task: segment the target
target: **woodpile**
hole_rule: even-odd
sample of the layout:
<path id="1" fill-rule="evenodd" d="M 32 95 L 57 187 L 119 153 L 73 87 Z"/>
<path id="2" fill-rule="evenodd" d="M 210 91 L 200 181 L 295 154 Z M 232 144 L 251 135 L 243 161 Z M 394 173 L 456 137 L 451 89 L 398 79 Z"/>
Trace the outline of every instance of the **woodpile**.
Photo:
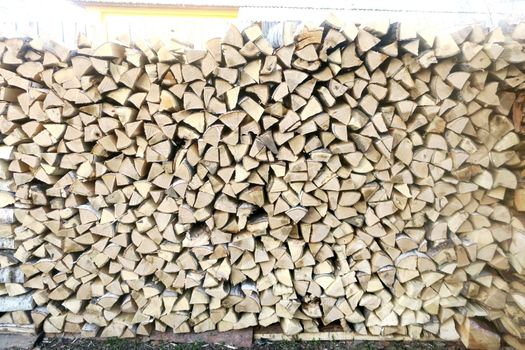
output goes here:
<path id="1" fill-rule="evenodd" d="M 282 47 L 273 48 L 256 24 L 241 31 L 232 25 L 223 39 L 208 40 L 205 51 L 189 48 L 178 42 L 111 42 L 95 47 L 82 35 L 76 50 L 34 39 L 3 38 L 0 43 L 0 328 L 42 329 L 46 333 L 76 333 L 86 337 L 131 337 L 160 332 L 202 332 L 279 324 L 287 335 L 317 332 L 322 325 L 335 324 L 358 335 L 461 339 L 468 346 L 482 342 L 496 348 L 505 343 L 524 348 L 520 340 L 525 331 L 525 227 L 516 210 L 525 210 L 524 162 L 521 158 L 525 77 L 525 24 L 492 30 L 475 24 L 443 36 L 414 30 L 408 25 L 383 21 L 354 26 L 331 16 L 318 27 L 305 27 L 284 35 Z"/>

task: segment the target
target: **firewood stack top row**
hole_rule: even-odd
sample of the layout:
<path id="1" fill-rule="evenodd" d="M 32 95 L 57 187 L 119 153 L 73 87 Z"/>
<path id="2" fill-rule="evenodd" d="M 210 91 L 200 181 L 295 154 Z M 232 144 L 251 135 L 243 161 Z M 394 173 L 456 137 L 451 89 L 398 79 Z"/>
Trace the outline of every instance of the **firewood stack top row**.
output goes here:
<path id="1" fill-rule="evenodd" d="M 37 39 L 1 38 L 0 50 L 0 329 L 80 334 L 86 337 L 131 337 L 161 332 L 188 332 L 221 331 L 279 324 L 285 334 L 311 333 L 333 323 L 358 336 L 461 339 L 466 346 L 525 346 L 519 341 L 525 332 L 525 229 L 517 213 L 525 208 L 525 194 L 521 182 L 524 163 L 520 155 L 525 77 L 525 24 L 490 29 L 475 24 L 448 34 L 417 32 L 407 25 L 382 21 L 354 26 L 331 16 L 318 27 L 303 27 L 292 35 L 285 33 L 283 47 L 273 48 L 255 24 L 240 31 L 232 25 L 222 39 L 210 39 L 202 52 L 176 42 L 120 40 L 95 47 L 82 35 L 75 50 Z"/>

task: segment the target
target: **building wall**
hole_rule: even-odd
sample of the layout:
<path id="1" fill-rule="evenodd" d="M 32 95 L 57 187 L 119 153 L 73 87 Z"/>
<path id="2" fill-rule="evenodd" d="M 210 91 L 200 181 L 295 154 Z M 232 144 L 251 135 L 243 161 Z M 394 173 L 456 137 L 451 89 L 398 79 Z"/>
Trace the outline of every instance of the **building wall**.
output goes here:
<path id="1" fill-rule="evenodd" d="M 379 18 L 412 23 L 418 28 L 439 29 L 449 30 L 453 27 L 477 22 L 489 25 L 495 25 L 502 21 L 516 22 L 525 20 L 525 0 L 442 0 L 438 1 L 388 0 L 364 1 L 333 0 L 329 1 L 308 0 L 185 0 L 176 2 L 171 0 L 127 0 L 128 6 L 116 6 L 121 0 L 90 0 L 91 4 L 87 5 L 85 0 L 81 7 L 74 5 L 83 0 L 20 0 L 14 1 L 0 0 L 0 34 L 8 36 L 37 36 L 62 42 L 74 47 L 78 33 L 87 34 L 95 43 L 113 39 L 124 33 L 134 39 L 141 38 L 159 37 L 166 40 L 173 36 L 182 41 L 194 43 L 197 48 L 203 47 L 204 42 L 210 38 L 222 36 L 231 22 L 242 27 L 254 21 L 275 22 L 288 20 L 306 22 L 318 25 L 329 13 L 334 13 L 343 20 L 357 23 L 371 21 Z M 155 3 L 151 6 L 137 6 L 136 1 Z M 184 3 L 193 5 L 172 5 Z M 278 30 L 273 30 L 274 37 Z"/>

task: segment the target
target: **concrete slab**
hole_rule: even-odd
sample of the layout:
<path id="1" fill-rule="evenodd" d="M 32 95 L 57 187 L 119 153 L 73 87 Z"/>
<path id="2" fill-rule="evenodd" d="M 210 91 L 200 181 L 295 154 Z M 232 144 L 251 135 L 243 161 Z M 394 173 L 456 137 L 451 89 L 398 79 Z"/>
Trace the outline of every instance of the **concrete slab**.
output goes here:
<path id="1" fill-rule="evenodd" d="M 177 343 L 184 343 L 203 342 L 211 344 L 215 343 L 247 348 L 251 347 L 253 342 L 253 328 L 246 328 L 248 329 L 235 330 L 224 332 L 212 331 L 200 333 L 179 333 L 181 334 L 169 333 L 153 332 L 149 338 L 152 340 L 167 341 Z"/>
<path id="2" fill-rule="evenodd" d="M 149 336 L 139 336 L 135 338 L 144 342 L 155 341 L 178 343 L 188 343 L 201 342 L 211 344 L 217 343 L 218 344 L 230 345 L 236 347 L 250 348 L 253 343 L 253 328 L 247 328 L 249 329 L 235 330 L 224 332 L 212 331 L 200 333 L 177 333 L 159 332 L 155 331 Z M 78 333 L 61 333 L 57 334 L 46 334 L 46 338 L 64 338 L 69 339 L 82 338 L 82 334 Z M 99 340 L 103 340 L 108 338 L 93 337 L 89 339 Z"/>
<path id="3" fill-rule="evenodd" d="M 37 335 L 20 334 L 12 333 L 0 333 L 0 350 L 15 349 L 32 349 L 37 341 L 38 337 Z"/>

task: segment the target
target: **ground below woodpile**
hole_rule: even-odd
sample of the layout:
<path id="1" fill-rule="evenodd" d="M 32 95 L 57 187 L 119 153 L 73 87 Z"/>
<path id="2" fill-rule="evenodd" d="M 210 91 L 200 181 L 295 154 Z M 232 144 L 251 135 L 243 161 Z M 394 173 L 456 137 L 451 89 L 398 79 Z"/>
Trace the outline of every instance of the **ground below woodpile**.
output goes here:
<path id="1" fill-rule="evenodd" d="M 399 350 L 405 349 L 410 350 L 446 350 L 457 350 L 464 348 L 456 343 L 450 343 L 438 341 L 416 342 L 391 342 L 369 341 L 284 341 L 274 342 L 262 340 L 256 341 L 251 349 L 256 350 L 374 350 L 378 349 Z M 243 348 L 219 344 L 192 343 L 186 344 L 179 344 L 168 342 L 145 342 L 137 340 L 117 339 L 98 340 L 86 339 L 45 338 L 34 348 L 40 350 L 141 350 L 234 350 Z"/>

